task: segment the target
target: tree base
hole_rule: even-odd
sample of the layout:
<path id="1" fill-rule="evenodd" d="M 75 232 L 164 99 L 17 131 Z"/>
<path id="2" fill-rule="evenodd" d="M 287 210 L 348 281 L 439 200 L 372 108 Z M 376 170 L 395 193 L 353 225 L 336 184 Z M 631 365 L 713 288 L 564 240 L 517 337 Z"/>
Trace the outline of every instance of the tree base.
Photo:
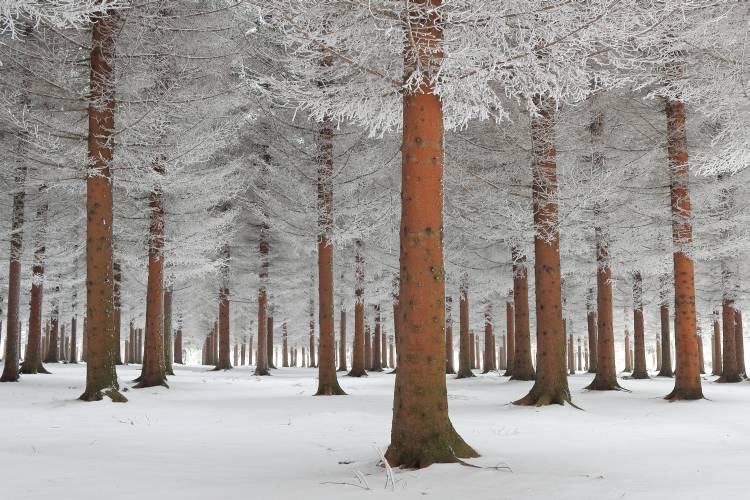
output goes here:
<path id="1" fill-rule="evenodd" d="M 475 377 L 476 375 L 470 370 L 462 370 L 464 371 L 459 371 L 456 376 L 455 379 L 459 379 Z"/>
<path id="2" fill-rule="evenodd" d="M 690 400 L 696 400 L 705 399 L 702 393 L 702 388 L 692 389 L 679 389 L 675 388 L 671 393 L 667 395 L 664 399 L 669 401 Z"/>
<path id="3" fill-rule="evenodd" d="M 434 435 L 428 440 L 423 440 L 417 443 L 409 443 L 417 446 L 400 447 L 391 443 L 385 454 L 385 458 L 390 466 L 417 469 L 424 468 L 436 463 L 463 463 L 462 459 L 479 457 L 478 453 L 463 440 L 451 426 L 448 436 Z"/>
<path id="4" fill-rule="evenodd" d="M 51 372 L 47 371 L 45 367 L 41 364 L 37 366 L 32 368 L 27 368 L 22 365 L 20 369 L 20 374 L 51 374 Z"/>
<path id="5" fill-rule="evenodd" d="M 630 377 L 628 378 L 633 379 L 650 379 L 650 377 L 647 372 L 648 371 L 642 370 L 644 371 L 636 370 L 638 371 L 633 371 Z"/>
<path id="6" fill-rule="evenodd" d="M 741 382 L 743 381 L 742 377 L 738 374 L 737 374 L 730 376 L 723 374 L 720 378 L 715 381 L 717 383 L 736 383 Z"/>
<path id="7" fill-rule="evenodd" d="M 514 370 L 513 374 L 511 375 L 510 380 L 519 381 L 532 381 L 536 380 L 536 375 L 534 371 L 528 372 L 519 372 L 518 370 Z"/>
<path id="8" fill-rule="evenodd" d="M 338 383 L 333 383 L 331 384 L 324 384 L 320 385 L 317 391 L 313 396 L 336 396 L 347 395 L 339 385 Z"/>
<path id="9" fill-rule="evenodd" d="M 0 382 L 19 382 L 20 378 L 19 373 L 14 374 L 16 375 L 4 375 L 0 377 Z"/>
<path id="10" fill-rule="evenodd" d="M 563 405 L 567 403 L 577 408 L 573 403 L 567 384 L 554 387 L 540 388 L 535 384 L 530 391 L 525 397 L 513 402 L 514 405 L 523 406 L 545 406 L 554 404 Z"/>
<path id="11" fill-rule="evenodd" d="M 380 367 L 376 368 L 373 368 L 368 371 L 375 372 L 381 372 L 385 371 L 381 368 Z"/>
<path id="12" fill-rule="evenodd" d="M 367 371 L 363 369 L 357 370 L 352 369 L 347 375 L 347 376 L 352 377 L 366 377 L 368 376 Z"/>
<path id="13" fill-rule="evenodd" d="M 211 370 L 209 371 L 224 371 L 228 370 L 233 369 L 233 366 L 231 364 L 227 364 L 225 365 L 217 365 Z"/>
<path id="14" fill-rule="evenodd" d="M 454 375 L 456 374 L 455 370 L 451 369 L 446 369 L 446 375 Z"/>
<path id="15" fill-rule="evenodd" d="M 268 369 L 260 369 L 256 368 L 253 375 L 256 376 L 269 376 L 271 375 Z"/>
<path id="16" fill-rule="evenodd" d="M 152 380 L 147 380 L 143 379 L 137 384 L 132 387 L 137 389 L 153 387 L 162 386 L 166 388 L 169 388 L 166 377 L 158 379 Z"/>
<path id="17" fill-rule="evenodd" d="M 585 390 L 598 391 L 625 391 L 625 389 L 620 386 L 616 379 L 614 380 L 608 380 L 602 377 L 601 378 L 597 376 L 589 385 L 584 388 Z"/>
<path id="18" fill-rule="evenodd" d="M 102 401 L 106 395 L 112 402 L 120 403 L 124 403 L 128 401 L 126 397 L 116 388 L 112 387 L 106 389 L 88 392 L 84 392 L 78 399 L 87 402 Z"/>
<path id="19" fill-rule="evenodd" d="M 512 377 L 513 375 L 513 373 L 511 369 L 506 369 L 506 371 L 500 376 L 505 377 Z"/>
<path id="20" fill-rule="evenodd" d="M 674 373 L 670 370 L 663 370 L 663 369 L 659 371 L 656 376 L 659 377 L 675 378 L 674 377 Z"/>

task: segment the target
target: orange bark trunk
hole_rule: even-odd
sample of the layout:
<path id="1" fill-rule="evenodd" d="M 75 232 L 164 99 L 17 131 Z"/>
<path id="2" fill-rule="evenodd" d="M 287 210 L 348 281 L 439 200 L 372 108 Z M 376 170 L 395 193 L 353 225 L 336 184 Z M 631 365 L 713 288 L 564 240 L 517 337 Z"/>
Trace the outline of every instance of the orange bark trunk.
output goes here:
<path id="1" fill-rule="evenodd" d="M 459 315 L 459 367 L 456 379 L 475 377 L 472 371 L 473 365 L 473 355 L 474 351 L 473 344 L 473 335 L 469 329 L 469 312 L 468 285 L 463 281 L 460 290 Z"/>
<path id="2" fill-rule="evenodd" d="M 86 328 L 87 348 L 86 353 L 87 369 L 86 388 L 80 399 L 87 401 L 101 400 L 105 395 L 114 401 L 123 402 L 127 399 L 120 393 L 115 368 L 115 341 L 113 295 L 113 201 L 111 172 L 109 166 L 113 156 L 115 103 L 114 92 L 114 53 L 116 24 L 114 14 L 104 13 L 93 17 L 91 50 L 90 55 L 90 103 L 88 109 L 88 148 L 89 170 L 87 177 L 87 301 Z"/>
<path id="3" fill-rule="evenodd" d="M 339 350 L 338 354 L 339 362 L 338 371 L 347 371 L 346 348 L 347 343 L 346 334 L 346 327 L 347 315 L 345 310 L 341 309 L 340 312 L 340 321 L 339 325 L 340 329 L 339 340 L 338 346 Z M 283 360 L 286 361 L 286 356 Z"/>
<path id="4" fill-rule="evenodd" d="M 443 235 L 443 114 L 441 100 L 434 93 L 429 79 L 425 78 L 421 84 L 421 92 L 405 92 L 403 98 L 402 165 L 402 207 L 400 227 L 400 243 L 399 330 L 397 340 L 398 367 L 395 386 L 391 441 L 385 456 L 391 466 L 425 467 L 434 463 L 453 462 L 478 455 L 455 431 L 449 418 L 445 373 L 445 278 L 442 243 Z M 434 62 L 433 56 L 443 32 L 438 23 L 439 15 L 435 9 L 441 5 L 441 0 L 413 0 L 406 3 L 411 12 L 407 19 L 404 57 L 406 68 L 413 67 L 414 57 L 423 62 L 422 68 L 429 73 Z"/>
<path id="5" fill-rule="evenodd" d="M 453 329 L 452 310 L 452 297 L 448 296 L 446 299 L 446 334 L 445 338 L 446 352 L 446 374 L 455 374 L 454 361 Z"/>
<path id="6" fill-rule="evenodd" d="M 561 270 L 560 265 L 557 195 L 556 150 L 554 146 L 555 104 L 551 98 L 536 96 L 535 101 L 540 113 L 532 118 L 533 189 L 532 193 L 534 222 L 536 228 L 534 244 L 535 254 L 535 278 L 537 345 L 537 369 L 535 383 L 528 395 L 514 403 L 524 405 L 534 405 L 563 404 L 571 400 L 565 369 L 565 333 L 562 314 Z"/>
<path id="7" fill-rule="evenodd" d="M 735 331 L 736 351 L 738 372 L 742 378 L 747 378 L 746 374 L 744 348 L 744 339 L 743 332 L 742 315 L 740 309 L 735 309 Z"/>
<path id="8" fill-rule="evenodd" d="M 38 223 L 41 225 L 34 252 L 34 263 L 32 269 L 32 282 L 29 312 L 29 329 L 25 355 L 20 370 L 22 374 L 49 373 L 42 364 L 43 353 L 46 354 L 42 340 L 42 315 L 43 297 L 44 263 L 45 246 L 44 242 L 48 208 L 47 202 L 43 201 L 38 208 L 36 213 Z M 44 195 L 44 189 L 40 188 L 40 194 Z"/>
<path id="9" fill-rule="evenodd" d="M 528 274 L 526 264 L 526 257 L 516 248 L 512 248 L 513 268 L 514 334 L 514 341 L 515 347 L 513 372 L 510 380 L 534 380 L 536 375 L 531 354 L 531 344 L 528 295 Z"/>
<path id="10" fill-rule="evenodd" d="M 365 346 L 366 342 L 364 328 L 365 330 L 364 320 L 364 258 L 362 254 L 362 244 L 361 240 L 356 240 L 355 244 L 356 248 L 355 261 L 355 300 L 354 313 L 355 317 L 354 326 L 354 337 L 352 347 L 352 367 L 347 376 L 357 377 L 366 376 Z"/>
<path id="11" fill-rule="evenodd" d="M 598 341 L 597 328 L 597 320 L 595 306 L 595 292 L 592 287 L 587 298 L 587 320 L 588 348 L 587 353 L 589 361 L 587 371 L 590 373 L 597 373 L 597 345 Z"/>
<path id="12" fill-rule="evenodd" d="M 684 102 L 668 99 L 666 104 L 668 155 L 671 179 L 670 186 L 671 199 L 674 273 L 676 369 L 675 386 L 673 390 L 666 398 L 670 400 L 691 400 L 703 398 L 698 360 L 695 301 L 694 262 L 683 249 L 692 245 L 692 224 L 690 220 L 692 213 L 688 184 L 689 174 Z"/>
<path id="13" fill-rule="evenodd" d="M 633 278 L 633 304 L 634 326 L 634 363 L 633 372 L 630 378 L 639 379 L 645 379 L 649 378 L 646 362 L 645 335 L 643 311 L 643 287 L 641 273 L 635 272 Z"/>

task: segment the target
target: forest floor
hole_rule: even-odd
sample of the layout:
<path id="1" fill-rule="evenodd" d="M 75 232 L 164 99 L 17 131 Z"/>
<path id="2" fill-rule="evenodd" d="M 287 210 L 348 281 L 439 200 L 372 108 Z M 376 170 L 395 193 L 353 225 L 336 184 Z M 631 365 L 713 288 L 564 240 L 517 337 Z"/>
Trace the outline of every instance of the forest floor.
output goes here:
<path id="1" fill-rule="evenodd" d="M 84 365 L 50 365 L 53 375 L 24 376 L 20 384 L 0 384 L 0 495 L 9 499 L 160 499 L 391 499 L 596 499 L 747 499 L 750 491 L 750 383 L 723 385 L 704 379 L 705 401 L 669 403 L 660 398 L 671 390 L 671 379 L 620 381 L 630 392 L 595 393 L 582 390 L 592 377 L 583 373 L 569 378 L 575 403 L 581 407 L 518 408 L 507 403 L 524 395 L 532 383 L 510 382 L 494 373 L 470 379 L 448 381 L 451 416 L 457 431 L 483 455 L 471 462 L 485 468 L 440 464 L 421 471 L 395 471 L 395 488 L 386 487 L 387 471 L 378 465 L 379 451 L 388 447 L 394 376 L 384 373 L 361 379 L 339 377 L 348 397 L 311 397 L 317 387 L 314 369 L 276 369 L 271 377 L 253 377 L 248 367 L 213 373 L 202 367 L 177 367 L 169 388 L 127 390 L 128 404 L 79 402 L 86 370 Z M 120 379 L 129 387 L 138 370 L 134 365 L 119 368 Z"/>

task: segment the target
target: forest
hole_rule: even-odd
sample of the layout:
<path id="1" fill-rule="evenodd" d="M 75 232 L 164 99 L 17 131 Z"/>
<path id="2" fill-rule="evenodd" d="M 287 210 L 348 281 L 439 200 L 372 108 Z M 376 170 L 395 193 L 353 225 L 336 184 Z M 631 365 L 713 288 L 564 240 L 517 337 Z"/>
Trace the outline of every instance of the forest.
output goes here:
<path id="1" fill-rule="evenodd" d="M 747 499 L 750 396 L 743 333 L 750 232 L 750 3 L 740 0 L 18 0 L 0 0 L 0 244 L 0 356 L 0 486 L 14 499 L 236 498 L 334 498 L 667 499 Z"/>

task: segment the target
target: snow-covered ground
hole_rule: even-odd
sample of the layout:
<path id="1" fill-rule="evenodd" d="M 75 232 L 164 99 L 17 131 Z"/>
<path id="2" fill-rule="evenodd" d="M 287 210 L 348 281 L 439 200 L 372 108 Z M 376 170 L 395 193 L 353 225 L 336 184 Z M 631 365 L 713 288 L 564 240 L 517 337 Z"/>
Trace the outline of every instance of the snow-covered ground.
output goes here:
<path id="1" fill-rule="evenodd" d="M 720 385 L 704 379 L 704 391 L 709 401 L 668 403 L 660 398 L 671 389 L 672 380 L 621 381 L 632 393 L 591 393 L 581 390 L 592 377 L 580 374 L 569 378 L 575 400 L 585 411 L 567 407 L 524 408 L 507 404 L 526 393 L 531 383 L 509 381 L 494 374 L 467 380 L 449 379 L 450 412 L 456 429 L 483 457 L 472 462 L 487 468 L 441 465 L 418 471 L 395 471 L 396 488 L 386 488 L 386 471 L 378 465 L 378 448 L 384 449 L 389 441 L 393 375 L 377 373 L 365 379 L 340 378 L 348 397 L 311 397 L 316 387 L 315 369 L 275 369 L 272 377 L 256 378 L 246 366 L 226 372 L 209 372 L 203 367 L 177 367 L 169 389 L 128 390 L 128 404 L 84 403 L 75 399 L 82 391 L 85 366 L 50 365 L 53 375 L 24 376 L 21 382 L 0 384 L 0 499 L 231 499 L 481 498 L 494 500 L 545 499 L 750 499 L 750 383 Z M 120 368 L 121 382 L 129 382 L 137 374 L 137 367 Z"/>

